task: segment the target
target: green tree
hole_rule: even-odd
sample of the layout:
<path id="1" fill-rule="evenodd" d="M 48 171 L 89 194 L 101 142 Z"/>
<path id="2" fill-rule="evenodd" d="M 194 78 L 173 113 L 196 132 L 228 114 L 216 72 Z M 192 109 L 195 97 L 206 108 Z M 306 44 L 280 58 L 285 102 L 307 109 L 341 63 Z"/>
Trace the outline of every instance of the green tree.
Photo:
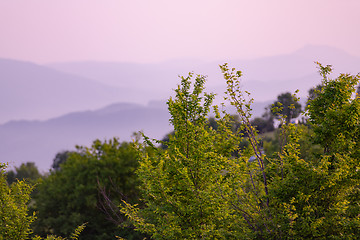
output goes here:
<path id="1" fill-rule="evenodd" d="M 36 183 L 38 179 L 42 177 L 42 176 L 39 172 L 34 162 L 26 162 L 28 163 L 23 163 L 19 166 L 21 167 L 15 167 L 15 171 L 11 170 L 7 172 L 7 180 L 9 184 L 11 184 L 17 180 L 27 180 L 34 184 L 35 183 Z"/>
<path id="2" fill-rule="evenodd" d="M 148 233 L 155 239 L 325 239 L 357 239 L 360 233 L 360 204 L 359 145 L 360 107 L 359 98 L 354 98 L 355 85 L 360 77 L 341 74 L 336 80 L 329 80 L 325 77 L 332 68 L 319 65 L 324 78 L 321 89 L 310 103 L 308 110 L 310 127 L 290 124 L 287 114 L 278 135 L 284 140 L 279 142 L 278 152 L 268 157 L 261 150 L 261 141 L 250 121 L 251 101 L 247 103 L 240 87 L 241 72 L 229 69 L 226 64 L 221 67 L 228 86 L 227 92 L 229 101 L 237 110 L 241 127 L 235 134 L 232 130 L 228 115 L 215 114 L 218 127 L 216 132 L 205 123 L 213 96 L 208 94 L 201 95 L 205 78 L 197 75 L 192 93 L 190 89 L 191 73 L 188 78 L 182 78 L 182 83 L 176 91 L 176 97 L 168 102 L 171 119 L 175 132 L 169 139 L 168 147 L 165 151 L 157 149 L 149 139 L 145 137 L 145 146 L 153 146 L 156 155 L 149 156 L 139 147 L 140 166 L 138 174 L 141 181 L 145 204 L 143 209 L 125 202 L 122 210 L 131 220 L 138 230 Z M 238 147 L 244 135 L 249 147 L 241 149 Z M 255 161 L 249 162 L 249 156 L 255 156 Z M 317 148 L 309 146 L 309 141 Z M 239 152 L 234 156 L 233 151 Z"/>
<path id="3" fill-rule="evenodd" d="M 266 157 L 265 171 L 267 176 L 268 194 L 264 194 L 269 201 L 268 209 L 263 218 L 268 220 L 265 230 L 255 230 L 257 238 L 274 239 L 356 239 L 359 234 L 359 177 L 358 168 L 359 164 L 360 110 L 360 102 L 358 98 L 354 98 L 355 87 L 360 79 L 359 75 L 353 76 L 346 74 L 341 74 L 338 78 L 331 80 L 327 78 L 327 74 L 331 72 L 331 66 L 324 67 L 319 64 L 320 72 L 323 77 L 322 87 L 315 91 L 314 98 L 309 101 L 308 112 L 310 128 L 301 125 L 283 124 L 279 132 L 281 139 L 279 153 Z M 289 122 L 288 118 L 283 120 Z"/>
<path id="4" fill-rule="evenodd" d="M 330 64 L 325 67 L 319 64 L 321 75 L 323 76 L 322 89 L 316 91 L 318 96 L 314 99 L 310 101 L 308 108 L 309 121 L 316 135 L 315 142 L 321 144 L 327 153 L 333 152 L 344 151 L 350 150 L 354 143 L 359 143 L 359 98 L 353 98 L 360 75 L 353 76 L 348 74 L 342 74 L 334 80 L 328 79 L 327 75 L 332 71 Z"/>
<path id="5" fill-rule="evenodd" d="M 18 168 L 16 167 L 16 176 L 19 180 L 20 179 L 36 180 L 41 177 L 41 175 L 38 170 L 34 162 L 27 162 L 26 164 L 22 163 Z"/>
<path id="6" fill-rule="evenodd" d="M 138 197 L 137 184 L 137 179 L 134 172 L 138 165 L 135 151 L 132 146 L 133 144 L 124 142 L 120 143 L 116 138 L 108 141 L 102 142 L 98 140 L 94 141 L 90 148 L 84 147 L 78 147 L 77 152 L 73 152 L 67 155 L 67 159 L 57 171 L 51 171 L 48 177 L 44 178 L 43 182 L 38 187 L 39 193 L 35 196 L 38 218 L 35 225 L 35 233 L 43 236 L 47 234 L 67 235 L 71 233 L 75 227 L 87 221 L 87 227 L 82 234 L 82 239 L 114 239 L 116 235 L 130 239 L 139 237 L 139 233 L 135 233 L 130 229 L 125 228 L 120 229 L 112 221 L 122 221 L 124 217 L 118 214 L 118 211 L 114 215 L 112 209 L 107 207 L 104 200 L 104 196 L 111 198 L 114 202 L 118 204 L 121 198 L 136 204 Z M 103 197 L 101 192 L 106 193 Z"/>
<path id="7" fill-rule="evenodd" d="M 66 162 L 66 161 L 71 153 L 71 151 L 64 151 L 57 153 L 53 161 L 52 168 L 56 171 L 60 170 L 61 166 L 60 165 Z"/>
<path id="8" fill-rule="evenodd" d="M 300 115 L 301 111 L 301 105 L 298 101 L 290 92 L 286 92 L 279 95 L 278 94 L 277 100 L 272 105 L 270 109 L 276 119 L 280 119 L 284 116 L 286 121 L 284 122 L 286 123 L 290 123 L 291 119 L 296 118 Z"/>
<path id="9" fill-rule="evenodd" d="M 5 164 L 0 164 L 0 239 L 15 239 L 26 239 L 32 231 L 31 230 L 30 225 L 35 219 L 35 215 L 28 215 L 28 211 L 27 204 L 30 199 L 30 194 L 33 188 L 33 187 L 23 181 L 19 181 L 15 182 L 9 187 L 6 180 L 6 176 L 4 171 L 5 167 Z"/>
<path id="10" fill-rule="evenodd" d="M 169 111 L 171 115 L 170 121 L 174 128 L 174 133 L 166 144 L 168 148 L 164 151 L 157 148 L 149 139 L 145 137 L 145 146 L 139 146 L 140 166 L 137 173 L 142 183 L 142 190 L 145 207 L 141 208 L 125 202 L 122 210 L 139 230 L 150 235 L 155 239 L 224 239 L 232 236 L 234 215 L 227 211 L 227 205 L 223 203 L 222 195 L 218 189 L 219 183 L 224 181 L 226 174 L 225 170 L 229 164 L 228 158 L 238 145 L 238 139 L 234 138 L 229 121 L 217 121 L 217 130 L 209 126 L 208 117 L 214 95 L 203 93 L 205 77 L 199 75 L 195 76 L 194 85 L 191 90 L 191 81 L 194 76 L 191 72 L 187 78 L 182 77 L 181 84 L 176 90 L 176 95 L 174 99 L 170 98 L 168 102 Z M 148 146 L 152 147 L 155 154 L 150 156 L 143 149 Z M 220 114 L 215 110 L 217 120 Z"/>
<path id="11" fill-rule="evenodd" d="M 283 238 L 296 239 L 357 239 L 360 233 L 359 200 L 359 191 L 360 177 L 358 169 L 360 159 L 359 155 L 360 119 L 360 100 L 353 98 L 356 84 L 360 79 L 359 75 L 353 76 L 346 74 L 342 74 L 334 80 L 328 79 L 327 75 L 331 72 L 331 66 L 324 67 L 319 63 L 320 72 L 323 77 L 322 88 L 316 90 L 314 99 L 310 100 L 307 108 L 308 112 L 310 128 L 309 136 L 306 142 L 310 142 L 321 147 L 323 152 L 314 151 L 303 158 L 301 152 L 304 147 L 304 142 L 300 142 L 304 126 L 284 126 L 287 130 L 287 143 L 278 154 L 279 158 L 273 158 L 268 168 L 276 170 L 282 174 L 271 178 L 271 189 L 272 209 L 278 217 L 274 221 L 280 228 L 276 229 L 276 236 Z"/>
<path id="12" fill-rule="evenodd" d="M 33 229 L 30 228 L 31 223 L 36 219 L 35 214 L 29 215 L 28 210 L 28 203 L 30 200 L 30 194 L 33 188 L 34 187 L 30 185 L 23 180 L 13 182 L 10 187 L 7 183 L 5 171 L 5 164 L 0 163 L 0 240 L 18 240 L 29 239 Z M 44 239 L 51 240 L 64 240 L 67 238 L 57 237 L 53 235 L 49 235 L 42 238 L 36 235 L 30 238 L 34 240 L 40 240 Z M 70 239 L 76 240 L 85 227 L 84 223 L 76 228 L 74 232 L 71 234 Z"/>

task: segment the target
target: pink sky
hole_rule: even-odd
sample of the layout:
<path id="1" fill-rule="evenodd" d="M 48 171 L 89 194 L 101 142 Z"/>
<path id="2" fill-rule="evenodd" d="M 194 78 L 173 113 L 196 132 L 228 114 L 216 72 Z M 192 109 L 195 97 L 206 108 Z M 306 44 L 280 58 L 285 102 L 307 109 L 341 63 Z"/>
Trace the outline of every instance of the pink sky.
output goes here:
<path id="1" fill-rule="evenodd" d="M 40 63 L 84 60 L 143 62 L 154 62 L 179 58 L 196 58 L 208 60 L 240 59 L 290 53 L 308 44 L 317 44 L 337 47 L 360 57 L 360 0 L 208 0 L 74 0 L 0 0 L 0 58 L 9 58 Z"/>

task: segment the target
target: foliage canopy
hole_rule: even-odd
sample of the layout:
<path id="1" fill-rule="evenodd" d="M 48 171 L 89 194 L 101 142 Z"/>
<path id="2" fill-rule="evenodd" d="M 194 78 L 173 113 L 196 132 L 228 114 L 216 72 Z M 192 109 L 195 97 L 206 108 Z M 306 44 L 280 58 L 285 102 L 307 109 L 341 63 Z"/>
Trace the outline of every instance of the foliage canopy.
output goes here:
<path id="1" fill-rule="evenodd" d="M 343 74 L 334 80 L 326 79 L 332 67 L 319 65 L 323 81 L 321 90 L 316 92 L 308 106 L 309 126 L 289 124 L 283 124 L 279 130 L 280 146 L 276 154 L 265 155 L 256 128 L 251 125 L 251 98 L 248 102 L 240 86 L 241 72 L 229 68 L 225 63 L 221 67 L 227 86 L 227 99 L 236 109 L 241 124 L 237 132 L 231 131 L 231 117 L 224 112 L 219 112 L 217 106 L 213 107 L 217 129 L 211 128 L 205 120 L 210 112 L 214 95 L 203 93 L 205 77 L 190 73 L 188 77 L 182 77 L 174 99 L 170 98 L 168 104 L 171 117 L 170 121 L 174 127 L 174 134 L 170 135 L 165 150 L 156 148 L 154 143 L 162 143 L 156 140 L 152 141 L 145 136 L 144 145 L 138 144 L 138 152 L 140 163 L 137 173 L 140 178 L 145 205 L 141 207 L 124 202 L 121 211 L 126 214 L 138 230 L 151 235 L 155 239 L 348 239 L 356 239 L 360 232 L 359 147 L 360 127 L 360 98 L 354 97 L 355 87 L 360 77 Z M 285 115 L 284 123 L 299 113 L 295 103 L 286 106 L 298 112 Z M 156 154 L 148 155 L 144 147 L 152 147 Z M 238 148 L 241 141 L 248 141 L 247 148 Z M 248 161 L 252 155 L 256 161 Z"/>
<path id="2" fill-rule="evenodd" d="M 91 147 L 78 147 L 78 151 L 74 152 L 66 152 L 66 161 L 57 166 L 56 170 L 51 172 L 38 187 L 38 194 L 35 196 L 36 204 L 35 208 L 38 213 L 38 219 L 35 223 L 35 232 L 40 235 L 44 235 L 52 233 L 59 235 L 69 235 L 76 226 L 86 222 L 87 226 L 81 235 L 81 239 L 113 239 L 116 235 L 129 238 L 132 236 L 139 236 L 140 234 L 127 229 L 120 229 L 116 224 L 112 222 L 113 218 L 124 218 L 117 213 L 114 217 L 111 209 L 107 209 L 101 191 L 106 191 L 107 195 L 119 203 L 119 199 L 125 199 L 130 202 L 136 203 L 138 198 L 137 185 L 138 185 L 136 176 L 134 172 L 137 167 L 136 153 L 131 143 L 121 143 L 115 138 L 111 140 L 102 142 L 98 140 L 94 141 Z"/>

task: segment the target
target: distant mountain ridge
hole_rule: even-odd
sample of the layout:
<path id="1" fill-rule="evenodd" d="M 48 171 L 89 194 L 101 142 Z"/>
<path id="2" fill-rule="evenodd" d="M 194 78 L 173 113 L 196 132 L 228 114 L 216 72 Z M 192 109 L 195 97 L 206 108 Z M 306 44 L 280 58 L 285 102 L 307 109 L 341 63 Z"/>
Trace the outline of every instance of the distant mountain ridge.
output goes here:
<path id="1" fill-rule="evenodd" d="M 151 64 L 145 64 L 110 62 L 98 62 L 92 61 L 82 62 L 54 63 L 44 66 L 27 62 L 5 59 L 0 59 L 0 108 L 2 112 L 0 116 L 0 124 L 10 120 L 32 119 L 44 120 L 71 112 L 97 109 L 115 102 L 131 102 L 145 104 L 152 100 L 167 99 L 179 83 L 179 75 L 187 76 L 190 71 L 208 76 L 207 90 L 219 94 L 218 103 L 226 87 L 218 65 L 226 62 L 206 62 L 198 60 L 189 60 L 185 61 L 177 60 Z M 290 54 L 247 60 L 229 60 L 229 66 L 234 67 L 243 72 L 242 82 L 244 89 L 250 91 L 255 101 L 262 102 L 272 100 L 281 92 L 300 90 L 299 96 L 306 97 L 309 89 L 322 81 L 313 62 L 318 60 L 324 64 L 333 64 L 336 73 L 345 72 L 355 74 L 360 71 L 360 58 L 335 48 L 323 46 L 315 46 L 309 45 Z"/>
<path id="2" fill-rule="evenodd" d="M 290 54 L 280 55 L 248 60 L 236 60 L 212 62 L 196 61 L 192 61 L 189 63 L 181 61 L 171 61 L 154 64 L 138 64 L 114 62 L 109 63 L 101 62 L 81 62 L 53 63 L 46 66 L 61 71 L 93 79 L 93 80 L 120 87 L 125 86 L 132 88 L 144 88 L 151 89 L 154 95 L 164 99 L 170 94 L 172 89 L 179 83 L 178 75 L 187 76 L 188 72 L 193 71 L 198 74 L 208 75 L 207 88 L 216 93 L 221 94 L 225 89 L 225 83 L 222 77 L 218 65 L 228 62 L 230 67 L 234 67 L 243 72 L 243 81 L 244 89 L 249 90 L 256 101 L 268 101 L 276 98 L 276 96 L 282 92 L 300 90 L 300 96 L 306 97 L 309 89 L 321 82 L 321 78 L 317 72 L 315 61 L 318 61 L 325 65 L 332 64 L 336 74 L 343 72 L 355 74 L 360 71 L 360 57 L 353 56 L 339 49 L 325 46 L 308 45 Z"/>
<path id="3" fill-rule="evenodd" d="M 39 65 L 27 62 L 5 59 L 0 59 L 0 110 L 1 108 L 0 123 L 10 120 L 21 119 L 47 119 L 70 112 L 88 109 L 95 109 L 117 101 L 123 97 L 120 96 L 126 96 L 128 101 L 136 101 L 136 98 L 131 98 L 134 94 L 130 89 L 113 87 L 84 77 L 62 72 Z"/>
<path id="4" fill-rule="evenodd" d="M 171 131 L 171 127 L 169 123 L 169 115 L 165 103 L 161 106 L 145 106 L 136 104 L 118 103 L 93 111 L 75 112 L 45 121 L 11 121 L 4 124 L 0 125 L 0 162 L 9 162 L 11 166 L 18 166 L 21 162 L 32 161 L 42 170 L 48 170 L 57 152 L 64 150 L 74 150 L 76 145 L 82 145 L 89 146 L 93 140 L 98 139 L 103 140 L 115 137 L 119 137 L 121 141 L 130 141 L 133 133 L 142 130 L 150 137 L 155 138 L 162 138 L 167 133 Z"/>

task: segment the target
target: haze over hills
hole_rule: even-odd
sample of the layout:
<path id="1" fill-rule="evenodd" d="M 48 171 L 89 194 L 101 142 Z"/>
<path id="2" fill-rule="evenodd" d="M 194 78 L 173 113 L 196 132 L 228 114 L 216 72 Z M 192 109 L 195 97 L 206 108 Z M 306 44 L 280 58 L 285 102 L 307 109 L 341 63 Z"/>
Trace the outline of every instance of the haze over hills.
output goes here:
<path id="1" fill-rule="evenodd" d="M 244 88 L 252 93 L 253 98 L 257 101 L 267 101 L 275 99 L 280 92 L 300 90 L 300 96 L 306 97 L 309 89 L 321 82 L 321 78 L 317 72 L 315 61 L 320 61 L 323 65 L 330 64 L 334 66 L 334 73 L 344 72 L 355 74 L 360 71 L 360 58 L 347 53 L 344 51 L 331 47 L 309 45 L 293 53 L 286 55 L 274 56 L 257 59 L 245 60 L 234 60 L 215 62 L 206 62 L 199 60 L 182 60 L 163 62 L 156 64 L 137 64 L 112 62 L 108 63 L 100 62 L 76 62 L 54 63 L 46 65 L 57 70 L 85 77 L 105 84 L 121 87 L 127 86 L 132 89 L 139 88 L 144 88 L 151 89 L 155 96 L 166 99 L 172 92 L 171 91 L 179 82 L 178 75 L 187 76 L 188 72 L 193 71 L 198 74 L 208 75 L 207 86 L 209 90 L 221 94 L 225 89 L 225 84 L 218 65 L 228 62 L 230 67 L 235 67 L 243 72 L 243 82 Z"/>
<path id="2" fill-rule="evenodd" d="M 119 88 L 101 83 L 81 76 L 77 76 L 59 71 L 35 64 L 27 62 L 4 59 L 0 59 L 0 107 L 1 111 L 0 120 L 0 124 L 10 120 L 32 119 L 39 120 L 43 120 L 71 112 L 99 108 L 120 100 L 126 99 L 132 102 L 136 102 L 135 94 L 132 90 L 125 87 Z M 136 93 L 141 93 L 140 89 Z"/>
<path id="3" fill-rule="evenodd" d="M 160 139 L 171 130 L 168 120 L 169 116 L 164 100 L 173 94 L 173 90 L 180 82 L 178 75 L 187 76 L 188 71 L 208 75 L 207 92 L 214 92 L 220 95 L 225 91 L 225 84 L 218 66 L 219 62 L 208 62 L 197 60 L 175 60 L 153 64 L 146 64 L 95 62 L 82 62 L 54 63 L 44 66 L 26 62 L 4 59 L 0 59 L 0 146 L 0 158 L 2 162 L 9 162 L 17 167 L 21 162 L 35 161 L 41 170 L 48 170 L 56 153 L 63 150 L 73 150 L 75 145 L 90 145 L 93 140 L 116 137 L 120 137 L 120 140 L 130 140 L 132 133 L 141 130 L 151 137 Z M 313 62 L 317 60 L 324 64 L 333 64 L 336 76 L 339 72 L 357 73 L 360 69 L 360 58 L 334 48 L 318 46 L 308 46 L 291 54 L 257 59 L 224 61 L 229 63 L 229 67 L 235 67 L 243 72 L 242 82 L 244 89 L 250 91 L 255 101 L 253 107 L 255 116 L 261 116 L 266 106 L 273 102 L 279 93 L 300 89 L 299 96 L 306 98 L 308 90 L 322 81 Z M 217 103 L 221 102 L 223 98 L 217 97 Z"/>
<path id="4" fill-rule="evenodd" d="M 65 150 L 75 150 L 75 145 L 90 146 L 93 140 L 98 139 L 103 140 L 115 137 L 119 137 L 121 141 L 130 141 L 133 133 L 141 130 L 150 137 L 161 139 L 167 133 L 171 131 L 168 119 L 169 115 L 165 104 L 151 104 L 147 106 L 119 103 L 94 111 L 75 112 L 45 121 L 12 121 L 0 126 L 0 156 L 1 162 L 9 162 L 10 167 L 19 166 L 21 162 L 32 161 L 43 171 L 47 171 L 50 167 L 53 159 L 58 152 Z"/>
<path id="5" fill-rule="evenodd" d="M 217 62 L 207 62 L 191 59 L 175 60 L 153 64 L 144 64 L 109 62 L 80 62 L 54 63 L 44 66 L 26 62 L 4 59 L 0 59 L 0 106 L 2 110 L 0 117 L 0 124 L 10 120 L 44 120 L 71 112 L 87 110 L 94 110 L 116 102 L 131 102 L 145 105 L 152 100 L 164 100 L 173 94 L 173 90 L 180 81 L 178 75 L 186 76 L 191 71 L 208 76 L 207 91 L 216 93 L 221 96 L 225 89 L 225 82 L 222 77 L 218 65 L 224 62 L 229 62 L 229 66 L 234 67 L 243 72 L 242 83 L 245 89 L 249 91 L 256 102 L 266 102 L 274 100 L 280 92 L 300 90 L 299 96 L 306 97 L 309 89 L 321 82 L 314 60 L 318 60 L 324 64 L 332 64 L 337 72 L 348 72 L 356 75 L 360 68 L 360 59 L 336 48 L 317 46 L 307 46 L 291 54 L 248 60 L 236 60 Z M 220 96 L 216 102 L 223 101 Z"/>

